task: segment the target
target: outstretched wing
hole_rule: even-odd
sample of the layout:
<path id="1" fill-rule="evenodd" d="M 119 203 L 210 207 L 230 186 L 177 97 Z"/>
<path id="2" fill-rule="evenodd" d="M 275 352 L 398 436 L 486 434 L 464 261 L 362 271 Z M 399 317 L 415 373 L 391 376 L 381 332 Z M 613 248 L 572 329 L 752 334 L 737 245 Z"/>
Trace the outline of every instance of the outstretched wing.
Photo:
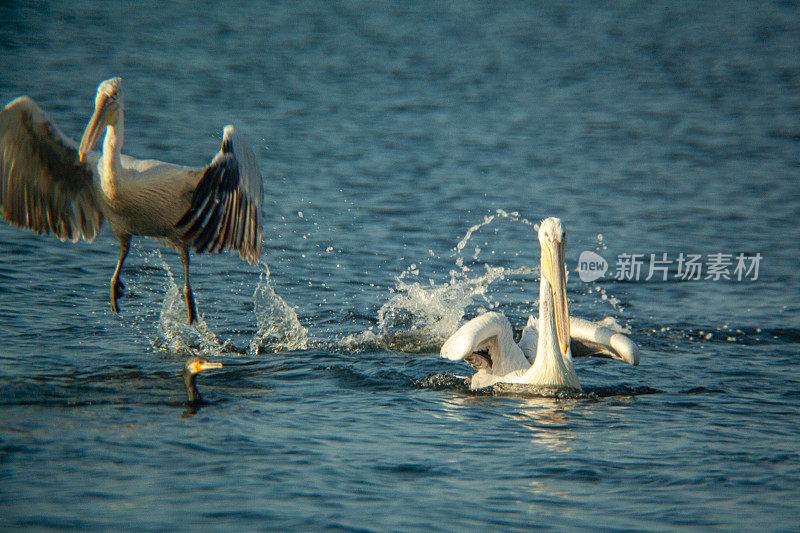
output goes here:
<path id="1" fill-rule="evenodd" d="M 573 357 L 582 357 L 589 356 L 604 357 L 623 361 L 633 365 L 639 365 L 639 349 L 635 342 L 623 334 L 597 323 L 576 317 L 570 317 L 570 350 Z M 538 338 L 538 322 L 534 317 L 530 317 L 526 326 L 523 331 L 520 346 L 524 353 L 530 358 L 535 358 Z"/>
<path id="2" fill-rule="evenodd" d="M 248 144 L 236 134 L 233 126 L 225 126 L 222 146 L 220 151 L 206 168 L 193 193 L 190 208 L 176 224 L 176 228 L 186 228 L 180 240 L 192 247 L 197 252 L 220 252 L 224 250 L 238 250 L 241 257 L 252 264 L 258 262 L 261 252 L 262 229 L 261 222 L 262 178 L 257 166 L 254 153 Z"/>
<path id="3" fill-rule="evenodd" d="M 510 323 L 504 315 L 494 312 L 489 312 L 474 318 L 463 325 L 445 342 L 440 351 L 441 356 L 453 360 L 465 360 L 478 370 L 483 370 L 488 373 L 499 377 L 518 370 L 526 370 L 531 366 L 513 339 L 513 331 Z"/>
<path id="4" fill-rule="evenodd" d="M 623 334 L 591 321 L 575 317 L 570 317 L 571 350 L 573 357 L 590 356 L 606 357 L 626 362 L 633 365 L 639 365 L 639 349 L 635 342 Z"/>
<path id="5" fill-rule="evenodd" d="M 103 216 L 94 199 L 92 165 L 98 159 L 95 152 L 86 163 L 80 163 L 76 144 L 64 135 L 31 98 L 24 96 L 11 101 L 0 113 L 0 205 L 3 218 L 11 224 L 46 234 L 53 233 L 63 241 L 69 240 L 75 243 L 80 237 L 92 241 L 99 230 Z"/>

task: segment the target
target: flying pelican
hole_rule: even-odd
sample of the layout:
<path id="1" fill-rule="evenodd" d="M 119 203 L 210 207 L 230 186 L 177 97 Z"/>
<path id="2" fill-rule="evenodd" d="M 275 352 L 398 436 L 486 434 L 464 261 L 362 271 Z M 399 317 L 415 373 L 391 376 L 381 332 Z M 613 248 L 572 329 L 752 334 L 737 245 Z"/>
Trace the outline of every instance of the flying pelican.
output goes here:
<path id="1" fill-rule="evenodd" d="M 232 126 L 225 126 L 221 149 L 207 166 L 200 168 L 185 167 L 153 160 L 140 160 L 121 154 L 124 135 L 124 108 L 120 77 L 102 81 L 98 86 L 93 114 L 78 145 L 62 133 L 31 98 L 24 96 L 12 100 L 0 113 L 0 206 L 3 218 L 11 224 L 45 234 L 52 233 L 63 241 L 93 240 L 106 219 L 119 242 L 119 257 L 110 285 L 110 299 L 113 312 L 119 313 L 118 301 L 125 289 L 119 278 L 123 263 L 128 253 L 132 236 L 145 236 L 158 239 L 179 251 L 184 273 L 184 296 L 190 325 L 196 321 L 197 313 L 189 281 L 189 250 L 215 252 L 234 249 L 252 265 L 260 258 L 262 229 L 261 223 L 262 181 L 252 149 L 239 137 Z M 103 131 L 105 135 L 101 154 L 91 150 Z"/>
<path id="2" fill-rule="evenodd" d="M 203 400 L 196 386 L 196 375 L 202 371 L 210 369 L 217 369 L 223 367 L 222 363 L 214 362 L 210 362 L 202 358 L 196 356 L 192 356 L 187 359 L 182 372 L 184 384 L 188 398 L 188 403 L 195 406 L 203 403 Z"/>
<path id="3" fill-rule="evenodd" d="M 635 343 L 622 334 L 589 321 L 569 316 L 566 292 L 566 279 L 564 253 L 567 238 L 559 218 L 548 218 L 541 223 L 538 235 L 541 248 L 539 311 L 538 319 L 530 317 L 518 345 L 514 342 L 512 328 L 506 317 L 496 312 L 485 313 L 465 323 L 442 346 L 440 355 L 452 360 L 465 360 L 477 370 L 470 380 L 471 389 L 478 389 L 502 382 L 531 385 L 544 388 L 580 390 L 580 383 L 571 357 L 583 355 L 598 355 L 624 361 L 635 366 L 639 364 L 639 350 Z"/>

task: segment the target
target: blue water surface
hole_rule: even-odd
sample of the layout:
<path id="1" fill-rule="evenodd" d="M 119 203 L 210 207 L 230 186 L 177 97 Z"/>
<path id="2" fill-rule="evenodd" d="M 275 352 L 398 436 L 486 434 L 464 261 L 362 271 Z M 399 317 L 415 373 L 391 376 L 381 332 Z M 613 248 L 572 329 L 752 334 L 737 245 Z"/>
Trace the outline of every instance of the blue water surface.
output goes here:
<path id="1" fill-rule="evenodd" d="M 455 531 L 460 530 L 798 530 L 800 511 L 800 239 L 800 7 L 794 2 L 389 2 L 39 2 L 0 3 L 0 101 L 28 93 L 72 139 L 79 139 L 92 110 L 96 84 L 114 75 L 125 78 L 125 154 L 200 167 L 218 151 L 224 124 L 234 123 L 251 143 L 264 176 L 264 264 L 253 268 L 232 255 L 194 257 L 191 270 L 202 326 L 186 328 L 175 285 L 181 283 L 177 255 L 152 241 L 137 240 L 122 275 L 128 289 L 119 317 L 109 311 L 108 288 L 118 245 L 107 227 L 93 243 L 72 244 L 0 224 L 0 528 L 19 529 Z M 584 394 L 558 398 L 470 393 L 460 381 L 472 368 L 438 357 L 439 346 L 463 321 L 489 309 L 503 311 L 518 332 L 537 307 L 539 246 L 533 225 L 547 216 L 559 216 L 567 227 L 570 312 L 591 319 L 614 318 L 641 345 L 639 367 L 596 358 L 576 361 Z M 226 365 L 197 380 L 208 405 L 188 410 L 179 371 L 191 349 Z M 581 251 L 594 251 L 609 264 L 605 277 L 586 283 L 576 270 Z M 677 258 L 698 255 L 703 272 L 687 278 Z M 626 276 L 620 258 L 638 254 L 642 271 Z M 735 272 L 738 256 L 759 271 Z M 666 262 L 649 278 L 653 257 Z"/>

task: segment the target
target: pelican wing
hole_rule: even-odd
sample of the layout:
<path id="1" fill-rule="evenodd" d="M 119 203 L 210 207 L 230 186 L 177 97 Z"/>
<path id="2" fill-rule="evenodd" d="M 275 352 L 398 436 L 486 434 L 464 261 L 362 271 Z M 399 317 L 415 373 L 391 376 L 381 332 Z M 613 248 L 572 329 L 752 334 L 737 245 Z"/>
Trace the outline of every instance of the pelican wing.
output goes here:
<path id="1" fill-rule="evenodd" d="M 531 363 L 535 361 L 538 347 L 538 322 L 535 317 L 531 316 L 530 315 L 526 326 L 523 328 L 519 345 L 523 353 Z"/>
<path id="2" fill-rule="evenodd" d="M 80 237 L 92 241 L 99 230 L 103 216 L 94 199 L 91 161 L 96 162 L 96 153 L 85 163 L 80 163 L 76 144 L 62 133 L 54 123 L 50 121 L 34 101 L 26 96 L 11 101 L 0 113 L 0 205 L 3 218 L 12 224 L 46 234 L 53 233 L 63 241 L 69 240 L 75 243 Z"/>
<path id="3" fill-rule="evenodd" d="M 571 341 L 571 350 L 573 357 L 590 356 L 608 357 L 626 362 L 633 365 L 639 365 L 639 350 L 637 345 L 629 338 L 623 334 L 591 321 L 575 317 L 570 317 Z"/>
<path id="4" fill-rule="evenodd" d="M 220 151 L 205 169 L 193 193 L 190 208 L 176 224 L 176 228 L 185 229 L 181 241 L 192 246 L 196 252 L 219 252 L 233 249 L 238 250 L 241 257 L 252 264 L 258 261 L 261 253 L 262 228 L 261 223 L 262 179 L 257 166 L 254 153 L 247 143 L 236 134 L 233 126 L 225 126 L 222 145 Z"/>
<path id="5" fill-rule="evenodd" d="M 570 317 L 570 350 L 573 357 L 597 356 L 619 360 L 635 365 L 639 365 L 639 349 L 635 342 L 623 334 L 600 324 L 577 317 Z M 538 322 L 534 317 L 530 317 L 526 326 L 523 330 L 520 346 L 523 352 L 529 358 L 535 358 L 538 338 Z"/>
<path id="6" fill-rule="evenodd" d="M 479 370 L 483 370 L 495 376 L 503 376 L 514 371 L 527 369 L 530 364 L 520 349 L 513 340 L 513 331 L 511 325 L 506 317 L 500 313 L 489 312 L 472 319 L 459 328 L 443 345 L 440 352 L 441 356 L 454 360 L 465 360 Z"/>

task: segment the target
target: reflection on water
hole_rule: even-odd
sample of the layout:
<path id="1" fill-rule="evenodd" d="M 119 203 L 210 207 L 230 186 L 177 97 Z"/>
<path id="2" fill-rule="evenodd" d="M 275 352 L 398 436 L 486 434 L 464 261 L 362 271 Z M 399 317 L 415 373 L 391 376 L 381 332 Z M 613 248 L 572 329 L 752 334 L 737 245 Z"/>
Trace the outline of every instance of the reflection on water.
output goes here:
<path id="1" fill-rule="evenodd" d="M 535 439 L 539 445 L 561 453 L 570 453 L 572 449 L 569 442 L 575 438 L 574 427 L 570 420 L 571 408 L 575 406 L 571 403 L 562 404 L 549 398 L 524 398 L 513 411 L 506 414 L 511 419 L 519 422 L 520 426 L 529 431 L 531 439 Z"/>

